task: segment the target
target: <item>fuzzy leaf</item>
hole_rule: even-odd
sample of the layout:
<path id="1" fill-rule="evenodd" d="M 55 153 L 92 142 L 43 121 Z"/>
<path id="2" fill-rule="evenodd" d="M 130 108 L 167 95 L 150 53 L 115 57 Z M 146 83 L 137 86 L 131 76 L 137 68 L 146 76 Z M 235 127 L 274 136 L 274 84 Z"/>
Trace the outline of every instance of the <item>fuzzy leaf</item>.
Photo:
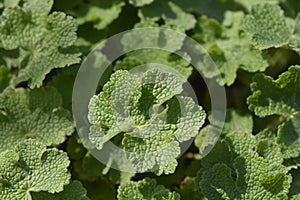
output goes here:
<path id="1" fill-rule="evenodd" d="M 274 114 L 279 115 L 283 117 L 283 123 L 278 127 L 277 140 L 282 149 L 285 158 L 296 157 L 300 154 L 300 150 L 299 146 L 300 142 L 299 136 L 300 118 L 300 107 L 298 102 L 300 102 L 300 97 L 299 93 L 300 89 L 300 66 L 291 66 L 288 71 L 280 75 L 278 79 L 274 81 L 271 77 L 260 74 L 254 77 L 254 83 L 252 83 L 251 87 L 253 94 L 249 97 L 247 101 L 250 109 L 254 111 L 257 116 L 264 117 L 269 116 Z"/>
<path id="2" fill-rule="evenodd" d="M 287 44 L 291 32 L 285 20 L 282 9 L 278 5 L 268 4 L 257 4 L 252 7 L 251 14 L 245 17 L 243 24 L 244 29 L 248 32 L 252 34 L 252 41 L 255 47 L 260 49 L 264 49 L 272 47 L 279 47 L 283 45 Z"/>
<path id="3" fill-rule="evenodd" d="M 61 192 L 64 186 L 69 183 L 70 175 L 67 170 L 69 162 L 67 154 L 56 149 L 46 149 L 46 146 L 33 140 L 26 140 L 25 142 L 21 143 L 11 150 L 0 153 L 0 198 L 4 200 L 19 199 L 31 199 L 31 192 L 35 192 L 46 191 L 50 193 Z"/>
<path id="4" fill-rule="evenodd" d="M 76 36 L 77 26 L 75 19 L 60 12 L 54 12 L 49 15 L 53 2 L 53 0 L 40 1 L 34 0 L 26 0 L 22 6 L 11 7 L 5 8 L 0 18 L 0 39 L 3 48 L 7 50 L 18 49 L 22 50 L 23 58 L 24 58 L 19 64 L 19 72 L 15 82 L 29 81 L 29 86 L 32 88 L 41 86 L 46 75 L 54 68 L 61 68 L 79 62 L 79 53 L 75 53 L 70 50 L 70 48 L 78 37 Z"/>
<path id="5" fill-rule="evenodd" d="M 31 90 L 21 89 L 22 88 L 16 89 L 7 88 L 0 96 L 0 147 L 1 151 L 8 149 L 14 146 L 27 138 L 34 138 L 48 146 L 61 144 L 67 135 L 71 135 L 73 131 L 73 123 L 69 112 L 61 107 L 62 102 L 60 94 L 53 88 L 47 87 L 49 88 L 43 88 Z"/>
<path id="6" fill-rule="evenodd" d="M 284 12 L 278 5 L 274 4 L 258 4 L 253 6 L 251 10 L 251 14 L 246 16 L 243 21 L 243 29 L 248 32 L 252 35 L 252 42 L 255 47 L 261 50 L 266 49 L 273 47 L 278 48 L 278 47 L 287 46 L 299 53 L 300 51 L 300 37 L 299 33 L 300 21 L 300 16 L 299 13 L 294 21 L 284 16 Z"/>
<path id="7" fill-rule="evenodd" d="M 110 81 L 106 83 L 101 93 L 92 97 L 89 106 L 89 120 L 91 124 L 89 137 L 91 141 L 98 149 L 102 149 L 105 143 L 117 136 L 122 136 L 122 148 L 128 152 L 127 156 L 134 166 L 136 170 L 143 172 L 150 170 L 154 170 L 159 174 L 164 173 L 168 174 L 174 172 L 177 162 L 175 158 L 179 155 L 180 151 L 179 142 L 186 141 L 195 136 L 204 122 L 205 114 L 200 106 L 196 105 L 190 97 L 177 96 L 182 90 L 182 86 L 183 82 L 176 75 L 156 70 L 149 70 L 139 76 L 120 70 L 113 74 Z M 120 133 L 125 133 L 123 137 Z M 174 141 L 175 137 L 178 141 Z"/>
<path id="8" fill-rule="evenodd" d="M 210 158 L 214 159 L 215 154 L 218 152 L 228 156 L 228 153 L 221 151 L 213 151 L 204 158 L 211 163 L 204 170 L 201 177 L 200 186 L 202 191 L 208 199 L 287 199 L 287 195 L 290 185 L 291 178 L 287 173 L 289 169 L 282 165 L 283 159 L 277 159 L 281 155 L 279 147 L 275 144 L 264 144 L 260 143 L 256 144 L 255 138 L 250 134 L 244 134 L 234 133 L 236 134 L 227 135 L 224 140 L 216 145 L 214 149 L 223 149 L 226 143 L 231 153 L 231 158 L 223 160 L 215 159 L 216 163 L 210 162 Z M 219 145 L 223 145 L 223 148 L 218 147 Z"/>
<path id="9" fill-rule="evenodd" d="M 222 85 L 226 84 L 228 86 L 232 85 L 236 78 L 238 69 L 242 69 L 249 72 L 264 71 L 268 66 L 268 62 L 266 61 L 262 52 L 253 48 L 250 43 L 250 39 L 249 35 L 242 31 L 241 32 L 242 19 L 245 15 L 241 12 L 228 12 L 225 13 L 225 17 L 222 24 L 219 24 L 216 20 L 208 18 L 204 16 L 201 17 L 198 24 L 198 32 L 194 36 L 197 40 L 205 46 L 209 54 L 215 63 L 217 67 L 213 72 L 211 68 L 208 68 L 204 65 L 202 70 L 205 76 L 212 78 L 219 74 L 217 81 Z"/>

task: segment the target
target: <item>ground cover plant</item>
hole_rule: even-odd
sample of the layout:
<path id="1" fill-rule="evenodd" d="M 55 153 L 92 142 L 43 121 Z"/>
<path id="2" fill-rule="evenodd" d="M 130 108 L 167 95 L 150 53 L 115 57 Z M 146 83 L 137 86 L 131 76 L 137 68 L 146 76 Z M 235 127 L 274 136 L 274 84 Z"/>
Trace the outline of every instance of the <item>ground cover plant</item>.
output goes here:
<path id="1" fill-rule="evenodd" d="M 0 200 L 87 200 L 201 200 L 242 199 L 269 200 L 300 199 L 300 3 L 296 0 L 105 0 L 0 0 Z M 216 69 L 202 65 L 196 70 L 192 64 L 194 57 L 183 58 L 175 52 L 184 47 L 184 41 L 175 37 L 170 44 L 164 40 L 151 40 L 152 35 L 142 35 L 142 39 L 138 37 L 123 37 L 121 41 L 122 47 L 116 46 L 113 51 L 141 44 L 141 39 L 153 43 L 166 43 L 174 52 L 148 48 L 127 52 L 111 62 L 105 71 L 87 105 L 74 108 L 73 89 L 77 74 L 88 57 L 98 44 L 123 31 L 150 27 L 166 29 L 188 36 L 202 46 L 215 64 Z M 212 102 L 206 79 L 212 80 L 225 89 L 227 110 L 217 111 L 226 115 L 224 123 L 213 114 Z M 81 138 L 81 130 L 73 116 L 75 108 L 88 111 L 83 116 L 89 130 L 85 138 Z M 111 144 L 119 149 L 108 152 L 106 163 L 100 161 L 94 152 L 100 152 Z M 105 52 L 98 51 L 94 59 L 94 64 L 102 61 Z M 187 82 L 196 95 L 192 98 L 187 91 Z M 132 72 L 143 66 L 143 71 Z M 88 76 L 82 86 L 90 80 Z M 188 144 L 185 150 L 181 144 Z"/>

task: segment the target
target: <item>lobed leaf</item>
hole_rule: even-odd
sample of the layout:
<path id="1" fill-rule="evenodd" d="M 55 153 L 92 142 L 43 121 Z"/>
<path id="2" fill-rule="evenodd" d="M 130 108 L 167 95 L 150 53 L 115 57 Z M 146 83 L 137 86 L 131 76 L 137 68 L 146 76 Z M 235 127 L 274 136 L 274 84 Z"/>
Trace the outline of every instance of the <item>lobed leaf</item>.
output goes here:
<path id="1" fill-rule="evenodd" d="M 266 49 L 273 47 L 278 48 L 278 47 L 287 46 L 299 53 L 299 14 L 295 20 L 291 20 L 284 16 L 284 12 L 278 5 L 274 4 L 263 3 L 265 4 L 258 4 L 253 6 L 251 10 L 251 14 L 246 16 L 243 20 L 243 29 L 252 35 L 252 42 L 255 47 L 261 50 Z"/>
<path id="2" fill-rule="evenodd" d="M 54 0 L 39 1 L 35 0 L 26 0 L 22 6 L 6 7 L 0 17 L 0 40 L 3 48 L 7 50 L 19 49 L 21 51 L 23 59 L 18 63 L 19 71 L 18 75 L 15 81 L 17 83 L 25 81 L 29 81 L 29 86 L 32 88 L 41 86 L 46 75 L 54 68 L 60 68 L 71 65 L 80 61 L 79 56 L 80 54 L 70 50 L 77 37 L 76 35 L 77 27 L 75 19 L 61 12 L 54 12 L 49 14 Z"/>
<path id="3" fill-rule="evenodd" d="M 105 143 L 116 138 L 121 137 L 121 148 L 127 152 L 127 158 L 133 163 L 135 170 L 142 172 L 149 170 L 154 170 L 157 174 L 166 173 L 173 173 L 177 164 L 176 158 L 180 152 L 179 142 L 186 141 L 195 136 L 204 122 L 205 114 L 200 106 L 196 105 L 190 97 L 174 96 L 181 92 L 183 82 L 176 75 L 165 72 L 161 72 L 157 70 L 149 70 L 139 76 L 120 70 L 113 74 L 110 81 L 106 83 L 101 93 L 92 97 L 89 106 L 89 120 L 91 124 L 89 136 L 90 140 L 98 149 L 102 149 Z"/>
<path id="4" fill-rule="evenodd" d="M 246 134 L 234 133 L 226 136 L 221 142 L 217 143 L 213 150 L 205 158 L 205 168 L 201 176 L 200 186 L 201 190 L 208 199 L 282 199 L 287 199 L 287 194 L 289 190 L 291 179 L 290 175 L 287 173 L 289 169 L 282 165 L 283 159 L 280 159 L 281 154 L 280 149 L 277 144 L 265 141 L 257 143 L 254 137 L 250 134 Z M 225 156 L 226 159 L 213 159 L 219 153 L 218 158 Z M 222 151 L 227 148 L 231 152 L 228 156 L 228 151 Z M 211 158 L 216 162 L 210 162 Z"/>
<path id="5" fill-rule="evenodd" d="M 18 144 L 15 148 L 8 151 L 5 151 L 0 154 L 0 198 L 4 200 L 19 199 L 32 199 L 32 192 L 36 192 L 45 191 L 50 193 L 61 192 L 64 186 L 69 183 L 70 175 L 67 169 L 69 165 L 69 161 L 66 153 L 63 152 L 54 148 L 50 149 L 46 149 L 46 146 L 34 140 L 27 140 L 22 143 Z"/>
<path id="6" fill-rule="evenodd" d="M 205 76 L 210 78 L 215 77 L 218 75 L 217 80 L 220 84 L 229 86 L 234 83 L 237 75 L 237 71 L 240 69 L 251 72 L 264 71 L 268 67 L 268 63 L 264 54 L 260 51 L 252 47 L 250 43 L 250 36 L 241 30 L 242 20 L 245 15 L 241 12 L 233 12 L 227 11 L 222 24 L 213 19 L 210 19 L 205 16 L 200 17 L 196 33 L 193 37 L 204 45 L 215 64 L 218 67 L 214 70 L 203 65 L 202 70 Z"/>
<path id="7" fill-rule="evenodd" d="M 300 118 L 299 116 L 300 108 L 298 102 L 300 102 L 300 98 L 299 94 L 300 88 L 300 66 L 291 66 L 288 71 L 280 75 L 278 79 L 274 81 L 271 77 L 260 74 L 254 77 L 254 83 L 252 83 L 251 88 L 253 93 L 247 100 L 250 109 L 254 111 L 257 116 L 264 117 L 269 116 L 274 114 L 282 116 L 282 122 L 278 128 L 277 135 L 277 142 L 281 147 L 285 158 L 296 157 L 300 154 L 300 150 L 299 146 L 300 142 L 299 137 Z"/>
<path id="8" fill-rule="evenodd" d="M 70 112 L 61 107 L 62 101 L 60 94 L 54 88 L 48 87 L 31 90 L 20 88 L 16 89 L 8 88 L 0 95 L 0 148 L 2 151 L 10 148 L 14 146 L 28 138 L 33 138 L 42 143 L 48 146 L 61 144 L 65 139 L 65 137 L 72 134 L 74 130 Z"/>

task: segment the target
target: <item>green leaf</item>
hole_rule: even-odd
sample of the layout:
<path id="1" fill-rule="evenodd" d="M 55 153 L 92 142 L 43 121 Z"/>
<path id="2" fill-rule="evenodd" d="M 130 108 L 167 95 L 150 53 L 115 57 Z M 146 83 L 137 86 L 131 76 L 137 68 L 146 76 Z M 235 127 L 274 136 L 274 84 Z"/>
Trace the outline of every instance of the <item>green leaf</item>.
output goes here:
<path id="1" fill-rule="evenodd" d="M 300 72 L 300 66 L 291 66 L 288 71 L 280 75 L 278 79 L 274 81 L 271 77 L 260 74 L 256 75 L 253 80 L 254 81 L 251 86 L 251 89 L 253 93 L 247 100 L 250 109 L 254 111 L 256 115 L 262 117 L 269 116 L 275 114 L 283 116 L 288 118 L 294 116 L 300 110 L 300 106 L 298 103 L 300 100 L 300 95 L 297 93 L 300 89 L 300 78 L 299 80 Z"/>
<path id="2" fill-rule="evenodd" d="M 162 199 L 167 200 L 179 200 L 180 198 L 179 194 L 175 192 L 170 192 L 161 185 L 156 185 L 156 181 L 154 179 L 146 178 L 142 180 L 137 182 L 130 182 L 126 184 L 122 185 L 118 188 L 118 200 L 126 200 L 130 199 L 135 200 L 158 200 Z"/>
<path id="3" fill-rule="evenodd" d="M 101 150 L 104 144 L 110 140 L 121 138 L 121 148 L 127 152 L 127 158 L 131 161 L 134 166 L 135 170 L 142 172 L 149 170 L 155 170 L 157 174 L 166 173 L 166 174 L 173 173 L 177 164 L 176 158 L 180 152 L 179 142 L 187 141 L 191 138 L 196 136 L 205 119 L 205 114 L 201 107 L 195 104 L 191 97 L 175 96 L 182 91 L 182 80 L 172 73 L 162 72 L 155 70 L 149 70 L 139 76 L 120 70 L 113 74 L 110 81 L 106 83 L 101 93 L 92 97 L 89 106 L 89 113 L 88 117 L 91 124 L 89 138 L 96 148 Z"/>
<path id="4" fill-rule="evenodd" d="M 238 110 L 229 108 L 227 111 L 225 120 L 224 125 L 221 119 L 215 118 L 214 120 L 210 114 L 207 119 L 211 122 L 214 122 L 214 126 L 210 124 L 201 129 L 199 133 L 196 137 L 194 142 L 197 148 L 198 147 L 201 156 L 205 156 L 206 153 L 213 149 L 214 146 L 218 140 L 220 136 L 222 137 L 229 134 L 236 133 L 252 133 L 253 126 L 253 122 L 252 118 L 250 114 L 245 112 L 243 113 Z M 227 156 L 220 152 L 215 154 L 215 158 L 222 160 L 223 158 L 227 158 Z M 220 131 L 218 127 L 222 127 L 224 128 Z M 224 148 L 222 151 L 227 152 Z M 217 113 L 216 116 L 219 116 Z M 220 116 L 222 116 L 221 112 Z M 205 157 L 203 158 L 205 161 Z M 221 136 L 220 134 L 221 131 Z"/>
<path id="5" fill-rule="evenodd" d="M 161 19 L 164 21 L 164 27 L 171 28 L 176 29 L 174 30 L 184 31 L 192 29 L 195 25 L 196 21 L 193 15 L 184 11 L 184 10 L 175 3 L 171 1 L 164 1 L 154 0 L 153 4 L 147 5 L 145 6 L 140 9 L 138 15 L 142 21 L 139 23 L 143 23 L 143 21 L 147 21 L 150 20 L 156 23 Z"/>
<path id="6" fill-rule="evenodd" d="M 25 142 L 21 143 L 11 150 L 2 152 L 0 155 L 0 198 L 4 200 L 19 199 L 31 199 L 31 192 L 36 192 L 45 191 L 50 193 L 61 192 L 64 186 L 69 183 L 70 175 L 67 170 L 69 162 L 67 154 L 54 148 L 50 149 L 46 149 L 46 146 L 33 140 L 26 140 Z"/>
<path id="7" fill-rule="evenodd" d="M 281 147 L 285 158 L 296 157 L 300 154 L 300 150 L 299 146 L 300 142 L 299 136 L 300 118 L 300 107 L 298 103 L 300 100 L 299 92 L 300 90 L 300 66 L 291 66 L 288 71 L 280 75 L 278 79 L 274 81 L 271 77 L 260 74 L 254 77 L 254 83 L 252 83 L 251 88 L 253 93 L 247 100 L 250 109 L 254 111 L 256 115 L 260 117 L 264 117 L 276 114 L 282 117 L 281 121 L 283 122 L 278 128 L 277 141 Z"/>
<path id="8" fill-rule="evenodd" d="M 232 109 L 228 110 L 227 111 L 224 127 L 222 132 L 228 134 L 236 132 L 247 133 L 252 133 L 253 125 L 253 123 L 251 115 L 248 113 L 242 113 L 241 111 L 235 110 L 230 110 Z"/>
<path id="9" fill-rule="evenodd" d="M 281 9 L 278 5 L 268 4 L 258 4 L 253 6 L 251 10 L 251 14 L 245 17 L 243 23 L 243 28 L 248 32 L 252 34 L 252 41 L 255 47 L 262 49 L 266 49 L 272 47 L 279 47 L 284 45 L 288 43 L 289 37 L 291 32 L 286 22 L 285 18 Z"/>
<path id="10" fill-rule="evenodd" d="M 49 15 L 53 2 L 52 0 L 43 1 L 31 0 L 26 0 L 21 8 L 20 6 L 5 8 L 0 18 L 0 40 L 2 43 L 2 47 L 7 50 L 18 49 L 21 51 L 23 60 L 19 62 L 19 71 L 15 82 L 29 81 L 29 85 L 31 88 L 41 86 L 46 75 L 54 68 L 61 68 L 76 63 L 80 61 L 79 54 L 70 49 L 77 38 L 76 34 L 77 26 L 75 19 L 60 12 L 54 12 Z"/>
<path id="11" fill-rule="evenodd" d="M 298 15 L 294 21 L 284 16 L 283 10 L 277 5 L 273 4 L 257 4 L 252 7 L 251 14 L 246 16 L 243 21 L 243 29 L 248 32 L 252 35 L 252 42 L 255 47 L 259 49 L 267 49 L 272 47 L 279 48 L 277 47 L 287 46 L 299 53 L 300 51 L 300 37 L 299 33 L 300 21 L 300 15 Z"/>
<path id="12" fill-rule="evenodd" d="M 235 182 L 232 177 L 231 170 L 229 167 L 223 164 L 216 164 L 210 169 L 204 172 L 201 178 L 200 185 L 201 189 L 208 199 L 236 199 L 238 195 L 238 189 Z"/>
<path id="13" fill-rule="evenodd" d="M 250 134 L 244 134 L 236 133 L 228 135 L 216 145 L 214 149 L 206 156 L 203 164 L 205 168 L 202 173 L 200 184 L 201 191 L 205 194 L 208 199 L 272 199 L 287 199 L 287 194 L 290 186 L 291 178 L 287 173 L 289 169 L 282 165 L 283 160 L 281 157 L 280 149 L 277 144 L 267 141 L 256 142 L 255 138 Z M 223 151 L 223 149 L 227 147 L 232 154 Z M 219 159 L 222 155 L 227 156 L 227 158 Z M 217 158 L 214 157 L 219 154 L 222 154 Z M 211 159 L 216 160 L 211 163 Z"/>
<path id="14" fill-rule="evenodd" d="M 300 153 L 300 141 L 299 137 L 300 133 L 300 115 L 299 113 L 296 115 L 291 119 L 286 121 L 278 127 L 278 134 L 277 141 L 280 145 L 283 152 L 285 158 L 298 157 Z"/>
<path id="15" fill-rule="evenodd" d="M 71 135 L 73 132 L 73 123 L 69 112 L 61 107 L 62 102 L 60 94 L 53 88 L 49 87 L 47 88 L 43 88 L 31 90 L 23 89 L 24 88 L 15 89 L 7 88 L 0 96 L 0 147 L 1 151 L 8 149 L 14 146 L 27 138 L 34 138 L 48 146 L 61 144 L 67 135 Z"/>
<path id="16" fill-rule="evenodd" d="M 106 0 L 100 1 L 92 0 L 88 2 L 81 2 L 73 9 L 72 9 L 71 13 L 75 15 L 78 23 L 80 25 L 90 22 L 94 23 L 94 28 L 100 30 L 104 29 L 116 19 L 117 19 L 122 10 L 122 8 L 125 4 L 125 2 L 120 0 Z"/>
<path id="17" fill-rule="evenodd" d="M 44 192 L 32 193 L 33 199 L 36 200 L 46 200 L 44 199 L 51 200 L 89 200 L 89 199 L 86 195 L 87 191 L 86 190 L 80 182 L 75 180 L 68 185 L 65 186 L 63 191 L 55 194 L 47 193 L 49 192 Z"/>
<path id="18" fill-rule="evenodd" d="M 281 173 L 282 168 L 277 166 L 280 165 L 284 162 L 280 147 L 275 141 L 270 141 L 267 139 L 257 140 L 256 152 L 260 155 L 259 156 L 263 157 L 268 164 L 270 169 L 275 173 L 276 172 Z"/>
<path id="19" fill-rule="evenodd" d="M 197 32 L 194 36 L 194 38 L 204 45 L 217 67 L 217 69 L 212 71 L 212 69 L 208 68 L 204 65 L 202 70 L 205 76 L 211 78 L 219 75 L 217 80 L 220 84 L 229 86 L 233 84 L 236 78 L 238 69 L 242 69 L 249 72 L 264 71 L 268 67 L 268 63 L 265 58 L 262 52 L 253 48 L 250 43 L 250 39 L 249 35 L 242 31 L 241 32 L 242 19 L 245 15 L 241 12 L 228 12 L 225 13 L 225 17 L 222 24 L 220 24 L 215 20 L 202 16 L 199 20 Z"/>

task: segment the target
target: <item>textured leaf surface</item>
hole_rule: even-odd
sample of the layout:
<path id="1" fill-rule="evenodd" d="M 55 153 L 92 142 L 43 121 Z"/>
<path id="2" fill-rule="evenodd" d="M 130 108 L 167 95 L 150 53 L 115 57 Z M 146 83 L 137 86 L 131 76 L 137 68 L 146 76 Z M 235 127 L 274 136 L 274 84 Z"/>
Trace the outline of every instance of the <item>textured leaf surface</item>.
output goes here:
<path id="1" fill-rule="evenodd" d="M 242 19 L 245 15 L 241 12 L 226 12 L 225 17 L 222 24 L 220 24 L 215 20 L 202 16 L 199 20 L 197 32 L 194 36 L 194 38 L 204 45 L 217 67 L 215 70 L 208 68 L 204 65 L 202 70 L 205 76 L 210 78 L 219 75 L 217 81 L 222 85 L 227 85 L 229 86 L 233 84 L 236 78 L 238 69 L 242 69 L 250 72 L 263 71 L 268 67 L 268 63 L 263 56 L 262 52 L 253 48 L 250 43 L 250 36 L 244 32 L 241 31 Z"/>
<path id="2" fill-rule="evenodd" d="M 33 140 L 28 140 L 22 143 L 21 143 L 11 150 L 0 153 L 0 196 L 2 200 L 23 199 L 31 199 L 31 192 L 46 191 L 50 193 L 60 192 L 63 190 L 63 186 L 69 183 L 70 175 L 67 170 L 69 162 L 67 154 L 56 149 L 46 149 L 46 146 Z"/>
<path id="3" fill-rule="evenodd" d="M 283 159 L 280 159 L 281 154 L 278 145 L 264 141 L 265 144 L 260 143 L 256 143 L 255 138 L 250 134 L 241 134 L 237 133 L 226 136 L 224 140 L 216 145 L 214 150 L 204 158 L 206 167 L 201 177 L 200 186 L 202 191 L 208 199 L 287 199 L 287 195 L 290 185 L 291 177 L 287 174 L 288 169 L 282 165 Z M 216 154 L 220 154 L 219 157 L 225 156 L 225 159 L 215 159 Z M 228 155 L 228 151 L 223 151 L 224 148 L 229 150 L 232 153 Z M 211 162 L 212 158 L 216 162 Z"/>
<path id="4" fill-rule="evenodd" d="M 252 7 L 251 14 L 246 16 L 243 21 L 243 29 L 248 32 L 252 35 L 252 42 L 256 48 L 261 49 L 265 49 L 273 47 L 279 47 L 287 45 L 299 53 L 300 45 L 300 37 L 299 33 L 300 19 L 300 14 L 296 17 L 295 21 L 285 17 L 282 9 L 278 5 L 274 4 L 257 4 Z"/>
<path id="5" fill-rule="evenodd" d="M 251 87 L 253 94 L 249 97 L 247 101 L 251 110 L 254 110 L 255 114 L 261 117 L 263 117 L 275 114 L 281 115 L 285 117 L 291 117 L 296 114 L 300 109 L 300 105 L 297 103 L 300 102 L 300 97 L 299 93 L 300 89 L 300 66 L 294 66 L 290 67 L 288 71 L 279 76 L 279 78 L 275 81 L 270 77 L 260 74 L 254 77 L 254 82 Z"/>
<path id="6" fill-rule="evenodd" d="M 21 141 L 25 140 L 27 138 L 33 138 L 47 145 L 57 145 L 63 142 L 66 136 L 72 134 L 73 130 L 73 123 L 69 112 L 61 107 L 62 102 L 60 94 L 53 88 L 43 88 L 31 90 L 21 89 L 22 88 L 16 89 L 7 88 L 0 96 L 0 149 L 3 150 L 11 148 Z"/>
<path id="7" fill-rule="evenodd" d="M 89 120 L 91 124 L 89 137 L 92 143 L 94 143 L 98 149 L 102 149 L 104 144 L 118 135 L 125 133 L 122 140 L 122 147 L 127 151 L 129 160 L 132 162 L 136 170 L 143 172 L 150 170 L 154 170 L 159 174 L 164 173 L 168 174 L 174 172 L 177 162 L 175 158 L 180 152 L 179 143 L 173 139 L 176 139 L 180 142 L 186 141 L 195 136 L 204 122 L 205 114 L 200 106 L 196 105 L 190 97 L 174 96 L 181 92 L 183 82 L 176 75 L 156 70 L 149 70 L 139 76 L 120 70 L 113 74 L 110 81 L 106 83 L 101 93 L 92 97 L 89 106 Z"/>
<path id="8" fill-rule="evenodd" d="M 257 116 L 264 117 L 269 116 L 274 114 L 282 116 L 283 123 L 278 127 L 278 134 L 277 139 L 283 151 L 286 158 L 291 157 L 296 157 L 300 154 L 300 150 L 299 146 L 300 142 L 299 138 L 300 116 L 300 107 L 298 102 L 300 102 L 300 98 L 299 94 L 300 88 L 300 66 L 291 66 L 288 71 L 280 75 L 278 79 L 274 80 L 270 77 L 260 74 L 254 77 L 254 82 L 251 86 L 253 94 L 249 97 L 247 101 L 250 109 L 254 111 Z"/>
<path id="9" fill-rule="evenodd" d="M 225 122 L 217 118 L 213 119 L 212 115 L 207 116 L 210 123 L 214 122 L 214 125 L 210 124 L 201 129 L 199 133 L 196 137 L 194 142 L 197 148 L 198 147 L 200 155 L 206 155 L 213 147 L 217 142 L 220 136 L 222 137 L 229 134 L 236 133 L 247 133 L 251 134 L 253 127 L 253 122 L 252 118 L 250 114 L 245 112 L 241 112 L 238 110 L 229 108 L 226 113 Z M 220 157 L 216 155 L 216 158 L 222 160 L 224 155 L 220 154 L 222 156 Z M 219 116 L 218 111 L 215 116 Z M 223 129 L 221 130 L 217 127 L 222 127 Z M 220 151 L 226 151 L 224 148 Z M 219 114 L 222 116 L 222 113 Z M 205 160 L 205 156 L 203 159 Z"/>
<path id="10" fill-rule="evenodd" d="M 255 46 L 260 49 L 264 49 L 272 47 L 279 47 L 287 43 L 289 39 L 290 34 L 290 30 L 286 22 L 284 17 L 283 12 L 280 7 L 276 5 L 266 4 L 258 4 L 253 6 L 251 11 L 251 15 L 246 16 L 244 20 L 244 26 L 245 30 L 253 34 L 252 41 Z"/>
<path id="11" fill-rule="evenodd" d="M 118 200 L 126 200 L 130 199 L 135 200 L 179 200 L 180 198 L 179 194 L 174 192 L 170 192 L 161 185 L 156 185 L 156 181 L 154 179 L 146 178 L 142 180 L 137 182 L 130 182 L 126 184 L 122 185 L 118 188 Z"/>
<path id="12" fill-rule="evenodd" d="M 19 63 L 19 72 L 15 81 L 18 82 L 29 81 L 30 87 L 39 87 L 47 74 L 54 68 L 61 68 L 79 62 L 79 53 L 74 53 L 69 49 L 75 41 L 77 37 L 76 35 L 77 25 L 75 19 L 60 12 L 54 12 L 48 16 L 52 6 L 53 2 L 52 0 L 41 1 L 31 0 L 26 0 L 21 8 L 18 6 L 5 8 L 0 18 L 0 39 L 3 48 L 9 50 L 16 49 L 20 49 L 24 55 L 22 62 Z"/>

